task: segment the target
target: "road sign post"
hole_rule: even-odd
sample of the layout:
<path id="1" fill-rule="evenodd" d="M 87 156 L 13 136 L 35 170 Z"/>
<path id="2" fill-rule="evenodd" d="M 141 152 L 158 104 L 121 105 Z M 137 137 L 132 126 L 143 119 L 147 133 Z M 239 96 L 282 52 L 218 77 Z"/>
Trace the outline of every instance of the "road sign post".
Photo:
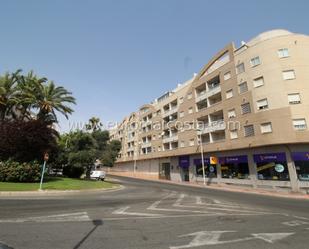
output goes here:
<path id="1" fill-rule="evenodd" d="M 45 153 L 44 156 L 44 162 L 41 175 L 40 186 L 39 190 L 42 190 L 43 181 L 44 177 L 45 170 L 47 161 L 48 161 L 49 157 L 48 153 Z"/>

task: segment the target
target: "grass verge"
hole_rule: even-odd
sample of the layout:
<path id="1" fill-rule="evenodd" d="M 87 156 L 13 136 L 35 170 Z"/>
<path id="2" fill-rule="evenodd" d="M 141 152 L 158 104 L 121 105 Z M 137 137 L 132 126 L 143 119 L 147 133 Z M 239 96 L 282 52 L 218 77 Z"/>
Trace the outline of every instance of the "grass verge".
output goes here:
<path id="1" fill-rule="evenodd" d="M 50 177 L 52 178 L 47 178 L 43 184 L 43 190 L 77 190 L 98 189 L 102 189 L 111 188 L 116 185 L 110 182 L 100 181 L 89 180 L 77 179 L 57 177 Z M 0 191 L 31 191 L 38 190 L 39 188 L 39 183 L 18 183 L 4 182 L 0 182 Z"/>

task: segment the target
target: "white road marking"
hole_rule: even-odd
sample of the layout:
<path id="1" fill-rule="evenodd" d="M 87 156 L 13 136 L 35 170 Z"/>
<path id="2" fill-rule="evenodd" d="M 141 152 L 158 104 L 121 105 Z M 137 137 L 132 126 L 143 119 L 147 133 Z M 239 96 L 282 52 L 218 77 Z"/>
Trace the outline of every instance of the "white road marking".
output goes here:
<path id="1" fill-rule="evenodd" d="M 129 206 L 125 206 L 127 207 L 123 207 L 113 212 L 113 214 L 121 215 L 125 215 L 142 216 L 150 216 L 154 217 L 163 216 L 160 214 L 147 213 L 133 212 L 129 212 L 125 211 L 127 210 L 131 207 Z"/>
<path id="2" fill-rule="evenodd" d="M 300 216 L 293 216 L 294 218 L 308 220 L 309 222 L 309 218 Z"/>
<path id="3" fill-rule="evenodd" d="M 178 237 L 194 236 L 194 237 L 189 244 L 178 246 L 171 246 L 170 249 L 180 249 L 196 247 L 211 245 L 228 244 L 233 243 L 242 242 L 255 239 L 260 239 L 266 242 L 271 243 L 276 242 L 274 241 L 280 240 L 286 237 L 295 234 L 293 233 L 264 233 L 250 234 L 253 236 L 243 238 L 223 241 L 220 240 L 222 234 L 227 233 L 236 232 L 234 231 L 202 231 L 198 232 L 182 235 Z"/>
<path id="4" fill-rule="evenodd" d="M 297 226 L 305 225 L 309 224 L 309 222 L 308 222 L 301 220 L 292 220 L 294 221 L 290 221 L 282 222 L 283 225 L 294 227 Z"/>
<path id="5" fill-rule="evenodd" d="M 73 213 L 61 214 L 45 216 L 35 217 L 22 218 L 8 219 L 4 219 L 0 220 L 0 223 L 15 223 L 34 222 L 59 222 L 78 221 L 90 221 L 90 219 L 87 213 L 88 212 L 80 212 L 76 213 Z"/>
<path id="6" fill-rule="evenodd" d="M 259 214 L 269 214 L 264 211 L 259 211 L 247 209 L 243 209 L 239 207 L 233 207 L 229 208 L 228 206 L 223 205 L 223 207 L 220 207 L 216 204 L 212 204 L 217 206 L 216 207 L 212 206 L 210 207 L 206 205 L 202 207 L 199 207 L 191 205 L 185 205 L 181 204 L 183 200 L 186 196 L 185 194 L 181 194 L 178 198 L 173 205 L 173 207 L 190 208 L 203 208 L 208 211 L 209 210 L 227 211 L 230 212 L 241 212 Z M 201 201 L 200 197 L 196 202 L 200 203 Z"/>

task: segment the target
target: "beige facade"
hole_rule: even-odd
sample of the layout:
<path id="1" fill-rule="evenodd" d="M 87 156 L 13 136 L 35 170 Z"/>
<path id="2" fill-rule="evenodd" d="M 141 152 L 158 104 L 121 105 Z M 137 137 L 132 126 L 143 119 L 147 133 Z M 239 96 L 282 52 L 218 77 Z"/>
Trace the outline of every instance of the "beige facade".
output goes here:
<path id="1" fill-rule="evenodd" d="M 161 96 L 151 103 L 144 105 L 125 119 L 111 133 L 111 138 L 122 141 L 122 147 L 115 169 L 127 171 L 142 172 L 173 180 L 201 181 L 200 166 L 201 150 L 206 159 L 207 177 L 208 182 L 219 183 L 243 184 L 258 187 L 288 188 L 296 191 L 309 189 L 309 162 L 305 160 L 307 155 L 309 161 L 309 133 L 307 124 L 309 120 L 309 36 L 291 33 L 284 30 L 274 30 L 261 34 L 237 49 L 232 42 L 220 51 L 190 80 L 180 85 L 176 89 Z M 185 155 L 185 166 L 181 165 L 181 160 Z M 210 157 L 216 160 L 212 164 L 209 160 Z"/>

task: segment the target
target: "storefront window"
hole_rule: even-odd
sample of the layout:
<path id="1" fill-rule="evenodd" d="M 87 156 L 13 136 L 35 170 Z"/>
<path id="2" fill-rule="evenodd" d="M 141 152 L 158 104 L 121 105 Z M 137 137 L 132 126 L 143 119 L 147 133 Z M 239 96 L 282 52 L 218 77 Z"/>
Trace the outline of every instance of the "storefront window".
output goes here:
<path id="1" fill-rule="evenodd" d="M 217 177 L 217 174 L 216 165 L 210 164 L 206 164 L 204 165 L 205 171 L 205 176 L 209 178 L 213 178 Z M 196 174 L 199 176 L 203 176 L 203 168 L 201 164 L 197 165 L 196 166 Z"/>
<path id="2" fill-rule="evenodd" d="M 227 178 L 248 179 L 249 177 L 249 171 L 248 160 L 247 156 L 233 156 L 231 157 L 225 157 L 219 158 L 219 159 L 221 166 L 221 170 L 222 178 Z"/>
<path id="3" fill-rule="evenodd" d="M 292 158 L 295 164 L 296 169 L 299 181 L 309 181 L 309 152 L 293 152 L 292 154 Z"/>
<path id="4" fill-rule="evenodd" d="M 285 181 L 289 180 L 289 176 L 285 153 L 274 153 L 272 154 L 260 154 L 254 155 L 254 161 L 256 162 L 257 168 L 258 179 L 261 180 L 276 180 Z"/>
<path id="5" fill-rule="evenodd" d="M 204 158 L 204 162 L 205 176 L 208 178 L 216 178 L 217 176 L 217 171 L 216 164 L 210 164 L 210 159 L 208 158 Z M 203 173 L 202 160 L 200 159 L 195 159 L 194 162 L 196 169 L 196 175 L 199 176 L 203 177 Z"/>

